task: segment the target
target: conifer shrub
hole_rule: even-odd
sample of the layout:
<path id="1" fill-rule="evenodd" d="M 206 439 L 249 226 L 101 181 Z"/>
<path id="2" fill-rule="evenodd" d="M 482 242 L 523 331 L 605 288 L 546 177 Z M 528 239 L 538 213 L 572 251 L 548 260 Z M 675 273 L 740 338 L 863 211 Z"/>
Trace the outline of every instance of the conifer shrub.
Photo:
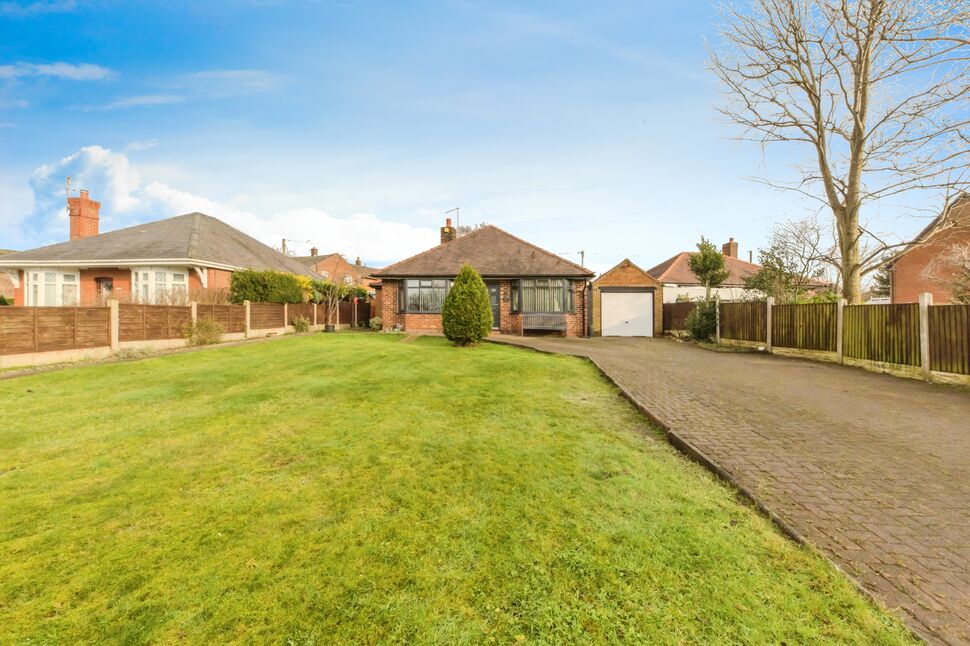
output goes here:
<path id="1" fill-rule="evenodd" d="M 445 336 L 458 346 L 465 346 L 478 342 L 487 336 L 492 326 L 492 312 L 487 289 L 481 277 L 471 265 L 465 264 L 461 269 L 445 299 L 442 311 L 442 323 Z"/>

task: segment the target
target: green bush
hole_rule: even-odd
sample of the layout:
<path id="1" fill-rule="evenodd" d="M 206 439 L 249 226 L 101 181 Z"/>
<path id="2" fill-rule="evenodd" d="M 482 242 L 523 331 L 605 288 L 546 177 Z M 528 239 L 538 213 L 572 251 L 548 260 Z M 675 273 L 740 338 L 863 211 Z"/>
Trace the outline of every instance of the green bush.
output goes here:
<path id="1" fill-rule="evenodd" d="M 304 303 L 304 278 L 292 274 L 267 270 L 241 270 L 233 273 L 230 285 L 230 301 L 234 303 L 241 303 L 245 301 L 268 303 Z"/>
<path id="2" fill-rule="evenodd" d="M 301 316 L 297 316 L 292 319 L 292 324 L 294 328 L 296 333 L 304 333 L 309 331 L 310 325 L 310 321 L 307 317 Z"/>
<path id="3" fill-rule="evenodd" d="M 369 325 L 371 329 L 375 331 L 381 331 L 383 324 L 381 317 L 371 317 L 369 321 Z"/>
<path id="4" fill-rule="evenodd" d="M 183 333 L 188 345 L 193 346 L 201 346 L 215 344 L 220 342 L 225 331 L 221 324 L 210 318 L 200 318 L 195 323 L 190 322 L 185 327 Z"/>
<path id="5" fill-rule="evenodd" d="M 0 296 L 0 306 L 12 306 L 14 303 L 13 299 L 9 299 L 3 296 Z"/>
<path id="6" fill-rule="evenodd" d="M 487 289 L 480 276 L 471 265 L 465 264 L 461 269 L 445 299 L 442 311 L 442 323 L 445 336 L 457 345 L 463 346 L 478 342 L 487 336 L 492 326 L 492 312 Z"/>
<path id="7" fill-rule="evenodd" d="M 699 301 L 696 307 L 687 316 L 685 322 L 685 327 L 693 339 L 700 341 L 709 341 L 715 336 L 717 323 L 716 314 L 716 301 L 712 300 Z"/>

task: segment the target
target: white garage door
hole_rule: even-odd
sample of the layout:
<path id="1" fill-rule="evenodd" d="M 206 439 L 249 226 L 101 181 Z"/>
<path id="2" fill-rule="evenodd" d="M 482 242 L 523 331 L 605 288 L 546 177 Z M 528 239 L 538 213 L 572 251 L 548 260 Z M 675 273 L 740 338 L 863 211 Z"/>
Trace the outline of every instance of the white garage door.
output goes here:
<path id="1" fill-rule="evenodd" d="M 650 291 L 644 291 L 601 292 L 602 324 L 602 336 L 638 336 L 653 337 L 653 328 L 654 294 Z"/>

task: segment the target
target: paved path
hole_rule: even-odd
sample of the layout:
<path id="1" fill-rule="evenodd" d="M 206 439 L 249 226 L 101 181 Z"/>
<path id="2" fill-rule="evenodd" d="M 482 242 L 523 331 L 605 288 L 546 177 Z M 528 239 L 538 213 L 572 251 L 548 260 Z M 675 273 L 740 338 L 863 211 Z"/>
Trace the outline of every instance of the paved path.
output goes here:
<path id="1" fill-rule="evenodd" d="M 591 357 L 620 385 L 676 435 L 700 450 L 786 523 L 833 558 L 838 565 L 889 606 L 900 610 L 910 625 L 931 642 L 970 645 L 970 392 L 823 363 L 755 354 L 719 353 L 662 339 L 575 339 L 503 337 L 499 340 L 551 351 Z"/>

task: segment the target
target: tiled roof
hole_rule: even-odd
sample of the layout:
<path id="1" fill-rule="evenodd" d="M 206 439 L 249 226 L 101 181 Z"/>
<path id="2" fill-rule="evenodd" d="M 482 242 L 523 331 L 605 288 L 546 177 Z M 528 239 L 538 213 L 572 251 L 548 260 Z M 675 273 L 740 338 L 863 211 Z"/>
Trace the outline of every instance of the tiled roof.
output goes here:
<path id="1" fill-rule="evenodd" d="M 33 263 L 44 261 L 53 263 L 86 262 L 102 264 L 113 261 L 126 262 L 184 260 L 194 262 L 204 266 L 221 266 L 233 268 L 268 269 L 306 275 L 315 276 L 306 266 L 213 217 L 196 212 L 109 232 L 94 236 L 7 255 L 0 258 L 0 266 L 15 267 L 22 261 Z"/>
<path id="2" fill-rule="evenodd" d="M 646 271 L 647 273 L 662 283 L 682 285 L 702 285 L 689 267 L 689 259 L 695 252 L 682 252 Z M 745 278 L 752 276 L 760 270 L 762 266 L 725 255 L 725 266 L 729 273 L 728 278 L 724 281 L 723 286 L 728 287 L 743 287 Z"/>
<path id="3" fill-rule="evenodd" d="M 390 278 L 434 276 L 451 277 L 456 275 L 464 263 L 470 264 L 484 277 L 522 277 L 526 276 L 591 278 L 594 274 L 585 268 L 525 241 L 495 226 L 486 225 L 450 242 L 440 245 L 378 271 L 374 274 L 376 278 Z"/>

